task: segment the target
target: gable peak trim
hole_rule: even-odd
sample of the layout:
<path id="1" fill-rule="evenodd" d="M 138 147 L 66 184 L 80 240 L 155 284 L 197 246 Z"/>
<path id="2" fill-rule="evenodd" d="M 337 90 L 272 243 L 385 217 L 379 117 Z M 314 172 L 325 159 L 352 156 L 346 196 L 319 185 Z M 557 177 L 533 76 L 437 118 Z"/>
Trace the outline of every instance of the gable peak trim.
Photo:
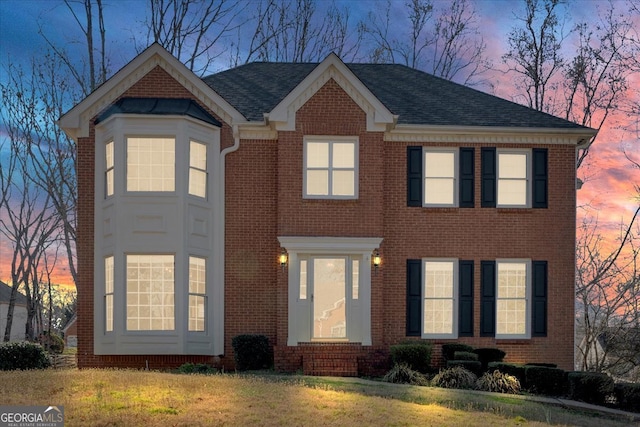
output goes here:
<path id="1" fill-rule="evenodd" d="M 323 61 L 293 90 L 270 112 L 265 115 L 266 121 L 274 126 L 276 130 L 295 130 L 296 112 L 330 80 L 335 81 L 354 101 L 366 113 L 367 123 L 367 131 L 384 131 L 395 122 L 396 118 L 373 94 L 338 57 L 335 53 L 332 53 Z"/>

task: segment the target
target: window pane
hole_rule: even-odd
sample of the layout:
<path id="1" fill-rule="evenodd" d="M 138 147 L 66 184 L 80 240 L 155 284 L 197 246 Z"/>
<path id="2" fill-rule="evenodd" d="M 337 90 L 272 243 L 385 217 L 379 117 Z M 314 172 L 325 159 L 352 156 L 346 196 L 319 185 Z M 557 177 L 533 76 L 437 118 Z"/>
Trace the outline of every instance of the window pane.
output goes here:
<path id="1" fill-rule="evenodd" d="M 314 312 L 313 316 L 314 320 L 314 338 L 346 338 L 346 309 L 345 305 L 346 297 L 345 267 L 346 263 L 344 258 L 327 259 L 321 258 L 316 258 L 313 265 L 314 271 Z"/>
<path id="2" fill-rule="evenodd" d="M 206 180 L 207 176 L 206 172 L 200 170 L 194 169 L 190 169 L 189 174 L 189 194 L 201 197 L 206 197 Z"/>
<path id="3" fill-rule="evenodd" d="M 527 168 L 527 154 L 513 154 L 499 153 L 498 164 L 499 168 L 498 172 L 499 178 L 526 178 Z"/>
<path id="4" fill-rule="evenodd" d="M 328 195 L 328 170 L 307 170 L 307 189 L 306 193 L 309 195 Z"/>
<path id="5" fill-rule="evenodd" d="M 449 205 L 454 203 L 454 185 L 455 181 L 453 179 L 445 178 L 427 178 L 425 181 L 425 203 L 430 204 L 447 204 Z"/>
<path id="6" fill-rule="evenodd" d="M 190 167 L 195 168 L 202 170 L 206 170 L 207 152 L 206 145 L 194 141 L 190 141 Z"/>
<path id="7" fill-rule="evenodd" d="M 206 271 L 205 268 L 206 262 L 204 258 L 195 257 L 189 256 L 189 293 L 198 294 L 206 294 L 206 289 L 205 285 L 206 281 L 205 276 Z"/>
<path id="8" fill-rule="evenodd" d="M 175 329 L 174 302 L 174 255 L 127 255 L 127 330 L 171 330 Z"/>
<path id="9" fill-rule="evenodd" d="M 453 262 L 434 262 L 430 261 L 425 263 L 425 297 L 430 298 L 453 298 Z"/>
<path id="10" fill-rule="evenodd" d="M 329 165 L 329 143 L 308 142 L 306 145 L 307 153 L 307 167 L 322 167 L 327 168 Z"/>
<path id="11" fill-rule="evenodd" d="M 128 138 L 127 143 L 127 191 L 175 191 L 175 142 L 173 138 Z"/>
<path id="12" fill-rule="evenodd" d="M 114 260 L 113 255 L 105 258 L 104 262 L 105 268 L 105 330 L 108 332 L 113 331 L 113 309 L 114 311 L 113 303 L 114 281 Z"/>
<path id="13" fill-rule="evenodd" d="M 307 260 L 300 260 L 300 276 L 299 295 L 299 299 L 303 300 L 307 299 L 307 264 Z"/>
<path id="14" fill-rule="evenodd" d="M 527 184 L 526 180 L 503 180 L 501 178 L 498 182 L 498 205 L 510 205 L 525 206 L 527 203 Z"/>
<path id="15" fill-rule="evenodd" d="M 497 291 L 498 293 L 497 298 L 526 298 L 526 263 L 503 263 L 498 263 L 498 284 Z"/>
<path id="16" fill-rule="evenodd" d="M 354 168 L 355 162 L 355 147 L 354 143 L 333 143 L 333 168 Z"/>
<path id="17" fill-rule="evenodd" d="M 205 296 L 199 296 L 189 295 L 189 331 L 205 331 Z"/>
<path id="18" fill-rule="evenodd" d="M 354 180 L 354 171 L 333 171 L 332 191 L 332 195 L 337 196 L 351 196 L 355 195 Z"/>
<path id="19" fill-rule="evenodd" d="M 449 299 L 434 299 L 432 300 L 425 300 L 424 311 L 424 334 L 453 334 L 453 301 Z"/>
<path id="20" fill-rule="evenodd" d="M 357 300 L 359 297 L 359 260 L 352 260 L 352 299 Z"/>
<path id="21" fill-rule="evenodd" d="M 526 334 L 526 300 L 497 300 L 497 311 L 496 334 L 509 335 L 521 335 Z"/>
<path id="22" fill-rule="evenodd" d="M 106 163 L 106 168 L 109 169 L 114 167 L 114 148 L 113 141 L 108 142 L 105 147 Z"/>
<path id="23" fill-rule="evenodd" d="M 455 154 L 452 152 L 425 152 L 425 177 L 449 177 L 453 178 L 455 173 Z"/>

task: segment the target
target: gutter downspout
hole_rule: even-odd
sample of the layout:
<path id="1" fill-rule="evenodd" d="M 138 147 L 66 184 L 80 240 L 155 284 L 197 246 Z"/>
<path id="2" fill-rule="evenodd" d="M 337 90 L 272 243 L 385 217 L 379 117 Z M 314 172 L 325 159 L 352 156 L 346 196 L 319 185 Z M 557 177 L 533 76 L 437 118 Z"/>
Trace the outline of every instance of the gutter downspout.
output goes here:
<path id="1" fill-rule="evenodd" d="M 226 199 L 225 190 L 225 182 L 226 174 L 225 167 L 227 154 L 238 151 L 240 143 L 240 135 L 237 123 L 232 125 L 234 142 L 232 146 L 224 149 L 220 152 L 218 179 L 219 209 L 218 207 L 219 218 L 215 223 L 216 228 L 214 235 L 219 241 L 218 245 L 214 245 L 216 257 L 214 265 L 218 267 L 214 277 L 215 282 L 219 283 L 218 289 L 221 294 L 217 296 L 221 302 L 221 312 L 213 317 L 219 322 L 214 326 L 215 334 L 214 348 L 221 348 L 220 357 L 224 357 L 224 340 L 225 332 L 224 323 L 225 301 L 224 295 L 225 291 L 225 246 L 226 242 L 225 231 L 225 203 Z"/>

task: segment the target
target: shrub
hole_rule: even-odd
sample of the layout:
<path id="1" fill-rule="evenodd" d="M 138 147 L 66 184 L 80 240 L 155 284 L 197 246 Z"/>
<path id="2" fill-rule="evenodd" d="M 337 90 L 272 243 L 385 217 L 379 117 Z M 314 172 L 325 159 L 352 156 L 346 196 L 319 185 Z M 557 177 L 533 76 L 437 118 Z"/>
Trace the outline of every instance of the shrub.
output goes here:
<path id="1" fill-rule="evenodd" d="M 525 366 L 535 366 L 553 368 L 557 368 L 557 364 L 551 363 L 529 362 L 531 363 L 526 363 Z"/>
<path id="2" fill-rule="evenodd" d="M 245 334 L 236 336 L 232 338 L 232 345 L 234 353 L 234 358 L 236 365 L 236 369 L 241 370 L 252 370 L 270 368 L 273 364 L 273 354 L 267 337 L 263 335 Z"/>
<path id="3" fill-rule="evenodd" d="M 432 385 L 445 388 L 466 389 L 473 389 L 477 380 L 477 375 L 461 366 L 453 366 L 442 371 L 435 376 L 432 381 Z"/>
<path id="4" fill-rule="evenodd" d="M 177 372 L 183 374 L 209 374 L 218 373 L 218 369 L 206 364 L 200 363 L 196 364 L 192 363 L 186 363 L 177 368 Z"/>
<path id="5" fill-rule="evenodd" d="M 593 404 L 602 405 L 606 402 L 607 397 L 614 391 L 614 382 L 609 376 L 603 373 L 587 372 L 580 372 L 571 372 L 568 374 L 569 392 L 569 398 L 573 400 L 578 400 Z"/>
<path id="6" fill-rule="evenodd" d="M 429 383 L 426 377 L 421 373 L 413 369 L 406 363 L 400 363 L 394 365 L 392 369 L 383 377 L 383 381 L 393 383 L 408 384 L 425 386 Z"/>
<path id="7" fill-rule="evenodd" d="M 448 360 L 446 363 L 447 368 L 455 367 L 456 366 L 460 366 L 472 372 L 477 376 L 481 375 L 482 371 L 482 367 L 481 362 L 473 360 Z"/>
<path id="8" fill-rule="evenodd" d="M 494 392 L 514 394 L 519 394 L 521 389 L 519 380 L 515 377 L 501 372 L 497 370 L 485 373 L 481 376 L 476 383 L 476 388 L 479 390 Z"/>
<path id="9" fill-rule="evenodd" d="M 43 369 L 50 366 L 50 362 L 44 349 L 40 344 L 28 342 L 10 342 L 0 344 L 0 370 L 4 371 L 9 370 L 18 370 Z"/>
<path id="10" fill-rule="evenodd" d="M 506 374 L 511 375 L 517 378 L 522 388 L 526 388 L 527 386 L 526 381 L 525 368 L 523 365 L 501 362 L 490 362 L 488 365 L 488 371 L 498 370 Z"/>
<path id="11" fill-rule="evenodd" d="M 478 361 L 479 359 L 478 355 L 476 353 L 463 351 L 456 351 L 454 354 L 454 360 Z"/>
<path id="12" fill-rule="evenodd" d="M 38 342 L 47 350 L 52 353 L 58 354 L 62 354 L 64 350 L 64 342 L 63 338 L 56 334 L 49 331 L 43 331 L 38 338 Z"/>
<path id="13" fill-rule="evenodd" d="M 419 372 L 425 374 L 429 372 L 431 364 L 432 344 L 425 341 L 412 341 L 390 346 L 392 362 L 396 365 L 404 364 L 408 365 L 411 369 Z"/>
<path id="14" fill-rule="evenodd" d="M 488 368 L 488 364 L 492 362 L 502 362 L 506 354 L 505 352 L 499 349 L 495 348 L 477 348 L 472 351 L 478 355 L 478 359 L 482 364 L 482 369 L 486 371 Z"/>
<path id="15" fill-rule="evenodd" d="M 442 345 L 442 354 L 445 361 L 454 360 L 454 355 L 456 351 L 467 352 L 472 352 L 474 348 L 466 344 L 456 343 L 448 343 Z"/>
<path id="16" fill-rule="evenodd" d="M 623 410 L 632 411 L 636 412 L 640 411 L 640 383 L 619 383 L 614 385 L 614 392 L 619 408 Z"/>
<path id="17" fill-rule="evenodd" d="M 534 365 L 525 365 L 525 373 L 527 388 L 534 393 L 552 396 L 560 396 L 566 394 L 566 372 L 561 369 L 550 367 Z"/>

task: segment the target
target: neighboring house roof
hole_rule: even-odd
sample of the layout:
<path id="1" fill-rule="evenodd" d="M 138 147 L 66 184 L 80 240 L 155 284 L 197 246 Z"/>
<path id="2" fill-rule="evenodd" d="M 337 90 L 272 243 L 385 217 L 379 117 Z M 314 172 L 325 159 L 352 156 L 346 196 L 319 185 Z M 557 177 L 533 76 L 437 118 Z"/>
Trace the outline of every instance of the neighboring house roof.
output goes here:
<path id="1" fill-rule="evenodd" d="M 62 331 L 65 335 L 65 337 L 67 332 L 76 322 L 77 318 L 77 314 L 74 314 L 67 322 L 64 326 L 62 330 Z"/>
<path id="2" fill-rule="evenodd" d="M 95 121 L 96 124 L 115 114 L 139 114 L 162 115 L 186 115 L 219 127 L 223 125 L 220 122 L 192 99 L 166 98 L 122 98 L 99 115 Z"/>
<path id="3" fill-rule="evenodd" d="M 398 64 L 354 64 L 345 64 L 354 74 L 398 119 L 399 124 L 536 128 L 589 129 L 583 126 L 465 86 Z M 250 121 L 262 121 L 265 113 L 269 112 L 310 73 L 320 64 L 314 63 L 277 63 L 255 62 L 205 77 L 203 81 Z"/>
<path id="4" fill-rule="evenodd" d="M 11 295 L 12 288 L 3 282 L 0 281 L 0 303 L 4 303 L 9 304 Z M 26 296 L 19 292 L 17 292 L 15 304 L 26 306 L 27 302 Z"/>

